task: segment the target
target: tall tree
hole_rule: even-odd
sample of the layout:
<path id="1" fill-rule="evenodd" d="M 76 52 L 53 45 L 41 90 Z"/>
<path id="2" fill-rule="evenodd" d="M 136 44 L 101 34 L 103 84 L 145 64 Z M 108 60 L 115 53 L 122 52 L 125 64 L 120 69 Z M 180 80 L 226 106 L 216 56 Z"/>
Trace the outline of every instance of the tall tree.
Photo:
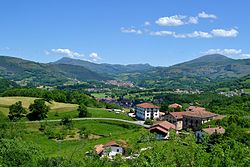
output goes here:
<path id="1" fill-rule="evenodd" d="M 49 107 L 46 105 L 44 100 L 42 99 L 36 99 L 33 104 L 32 103 L 29 107 L 30 112 L 31 112 L 28 117 L 31 120 L 41 120 L 47 118 L 47 114 L 49 111 Z"/>
<path id="2" fill-rule="evenodd" d="M 89 115 L 87 107 L 83 104 L 80 104 L 77 110 L 79 112 L 79 116 L 80 118 L 83 117 L 87 117 Z"/>
<path id="3" fill-rule="evenodd" d="M 25 117 L 26 112 L 27 113 L 25 109 L 23 108 L 22 103 L 23 102 L 19 101 L 9 107 L 9 111 L 10 110 L 8 117 L 9 115 L 10 120 L 16 121 L 17 120 L 22 119 L 20 118 Z"/>

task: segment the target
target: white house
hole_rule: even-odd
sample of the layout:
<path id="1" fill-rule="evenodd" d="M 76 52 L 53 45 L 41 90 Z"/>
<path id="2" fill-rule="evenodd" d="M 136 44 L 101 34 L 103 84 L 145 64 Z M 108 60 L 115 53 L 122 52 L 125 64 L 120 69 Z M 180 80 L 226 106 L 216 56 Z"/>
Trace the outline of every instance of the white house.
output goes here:
<path id="1" fill-rule="evenodd" d="M 123 155 L 125 152 L 125 148 L 124 148 L 126 145 L 127 144 L 126 141 L 120 140 L 122 141 L 111 141 L 107 143 L 104 146 L 103 144 L 97 145 L 95 146 L 95 150 L 98 155 L 103 156 L 113 157 L 117 155 Z"/>
<path id="2" fill-rule="evenodd" d="M 155 119 L 159 118 L 159 109 L 161 108 L 151 103 L 141 103 L 143 104 L 138 104 L 135 109 L 136 115 L 137 118 L 141 120 L 151 119 Z"/>

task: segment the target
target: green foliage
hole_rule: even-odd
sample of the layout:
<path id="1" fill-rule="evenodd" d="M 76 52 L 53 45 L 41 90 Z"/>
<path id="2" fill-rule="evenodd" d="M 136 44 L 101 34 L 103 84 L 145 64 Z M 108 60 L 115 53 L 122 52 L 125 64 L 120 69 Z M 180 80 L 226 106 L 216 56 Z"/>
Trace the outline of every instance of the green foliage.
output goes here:
<path id="1" fill-rule="evenodd" d="M 47 118 L 47 114 L 49 111 L 49 107 L 46 105 L 44 100 L 42 99 L 36 99 L 33 104 L 32 103 L 29 107 L 29 109 L 31 113 L 27 115 L 28 119 L 31 120 L 41 120 Z"/>
<path id="2" fill-rule="evenodd" d="M 35 166 L 37 163 L 42 157 L 42 155 L 38 148 L 33 144 L 29 142 L 29 143 L 24 142 L 20 140 L 6 139 L 0 139 L 0 165 L 3 166 L 22 167 L 31 166 Z"/>
<path id="3" fill-rule="evenodd" d="M 77 110 L 79 112 L 79 116 L 78 114 L 79 118 L 90 116 L 90 112 L 89 114 L 87 107 L 83 104 L 80 104 Z"/>
<path id="4" fill-rule="evenodd" d="M 27 113 L 25 109 L 23 108 L 22 103 L 23 102 L 19 101 L 9 107 L 9 111 L 10 110 L 8 117 L 9 115 L 10 120 L 16 121 L 17 120 L 22 119 L 20 118 L 25 117 L 26 112 Z"/>
<path id="5" fill-rule="evenodd" d="M 153 125 L 153 120 L 149 119 L 146 119 L 144 123 L 146 125 Z"/>
<path id="6" fill-rule="evenodd" d="M 73 123 L 72 119 L 68 117 L 64 117 L 61 121 L 61 125 L 63 125 L 67 127 L 68 129 L 72 129 L 73 127 Z"/>

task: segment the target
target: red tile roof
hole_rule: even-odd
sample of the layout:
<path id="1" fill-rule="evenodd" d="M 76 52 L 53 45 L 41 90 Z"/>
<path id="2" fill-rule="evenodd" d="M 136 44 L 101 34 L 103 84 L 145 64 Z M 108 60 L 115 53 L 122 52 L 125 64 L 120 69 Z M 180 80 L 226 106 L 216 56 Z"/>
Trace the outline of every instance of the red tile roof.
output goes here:
<path id="1" fill-rule="evenodd" d="M 137 107 L 146 108 L 160 108 L 160 107 L 155 105 L 151 103 L 141 103 L 143 104 L 138 104 Z"/>
<path id="2" fill-rule="evenodd" d="M 149 129 L 151 130 L 149 131 L 158 130 L 166 134 L 169 132 L 163 128 L 159 127 L 155 126 L 157 127 L 153 127 Z"/>
<path id="3" fill-rule="evenodd" d="M 190 106 L 186 111 L 184 115 L 185 116 L 195 117 L 204 118 L 209 118 L 217 116 L 217 114 L 206 111 L 206 109 L 201 107 L 194 106 Z"/>
<path id="4" fill-rule="evenodd" d="M 171 113 L 168 113 L 177 119 L 182 119 L 183 118 L 183 114 L 184 115 L 188 112 L 169 112 Z"/>
<path id="5" fill-rule="evenodd" d="M 179 104 L 175 103 L 170 105 L 167 107 L 177 109 L 177 108 L 181 108 L 183 107 Z"/>
<path id="6" fill-rule="evenodd" d="M 194 117 L 205 118 L 211 118 L 216 116 L 216 114 L 206 111 L 197 111 L 193 112 L 187 112 L 183 115 L 186 116 Z"/>
<path id="7" fill-rule="evenodd" d="M 97 145 L 95 146 L 95 150 L 97 154 L 100 154 L 104 149 L 102 144 Z"/>
<path id="8" fill-rule="evenodd" d="M 167 130 L 172 129 L 170 128 L 175 129 L 175 125 L 167 121 L 159 121 L 155 123 L 152 127 L 161 127 Z"/>
<path id="9" fill-rule="evenodd" d="M 222 127 L 217 127 L 215 128 L 206 128 L 202 129 L 202 130 L 210 135 L 216 133 L 220 134 L 224 134 L 225 133 L 225 129 Z"/>

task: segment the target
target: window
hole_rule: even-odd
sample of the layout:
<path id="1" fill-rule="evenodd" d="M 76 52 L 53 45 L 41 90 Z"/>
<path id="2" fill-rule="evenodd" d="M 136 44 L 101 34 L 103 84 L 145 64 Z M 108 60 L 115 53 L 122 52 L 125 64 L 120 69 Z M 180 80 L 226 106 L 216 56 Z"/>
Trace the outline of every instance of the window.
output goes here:
<path id="1" fill-rule="evenodd" d="M 117 149 L 117 152 L 119 152 L 119 149 Z"/>

